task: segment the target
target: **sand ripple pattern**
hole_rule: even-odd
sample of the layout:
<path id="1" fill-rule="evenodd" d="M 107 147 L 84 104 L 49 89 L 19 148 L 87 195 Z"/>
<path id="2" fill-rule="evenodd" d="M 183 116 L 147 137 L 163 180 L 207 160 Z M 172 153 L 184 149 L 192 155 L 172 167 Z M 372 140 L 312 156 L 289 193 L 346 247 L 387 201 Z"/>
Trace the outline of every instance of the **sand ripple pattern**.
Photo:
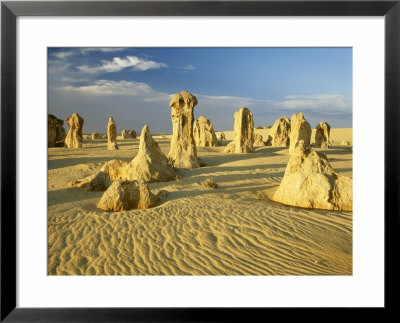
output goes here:
<path id="1" fill-rule="evenodd" d="M 171 193 L 160 205 L 152 209 L 117 213 L 100 211 L 95 206 L 102 194 L 72 188 L 49 191 L 48 224 L 48 275 L 352 275 L 352 213 L 301 209 L 283 205 L 267 200 L 257 200 L 255 196 L 258 190 L 277 187 L 282 177 L 288 157 L 278 151 L 265 148 L 254 153 L 243 162 L 242 156 L 234 155 L 221 158 L 218 151 L 207 154 L 203 148 L 202 157 L 208 166 L 190 171 L 180 173 L 182 178 L 179 182 L 153 183 L 151 189 L 164 188 Z M 206 176 L 212 176 L 219 186 L 217 190 L 211 191 L 203 190 L 199 184 Z M 351 173 L 351 159 L 345 159 L 338 152 L 336 164 Z M 49 170 L 49 181 L 56 175 L 55 170 Z"/>
<path id="2" fill-rule="evenodd" d="M 351 248 L 351 212 L 344 213 L 320 211 L 306 212 L 271 203 L 221 196 L 227 202 L 221 205 L 219 196 L 204 195 L 191 198 L 170 201 L 154 209 L 120 213 L 89 212 L 83 216 L 78 209 L 69 211 L 67 215 L 49 215 L 49 265 L 48 270 L 50 275 L 348 275 L 352 273 Z"/>

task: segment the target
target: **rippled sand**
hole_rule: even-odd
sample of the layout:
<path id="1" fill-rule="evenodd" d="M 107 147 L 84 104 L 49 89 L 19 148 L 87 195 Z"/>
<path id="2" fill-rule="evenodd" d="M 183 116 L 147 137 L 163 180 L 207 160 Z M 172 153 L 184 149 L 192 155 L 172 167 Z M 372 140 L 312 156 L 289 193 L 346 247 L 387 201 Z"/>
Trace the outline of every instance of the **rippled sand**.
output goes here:
<path id="1" fill-rule="evenodd" d="M 48 148 L 48 181 L 49 185 L 48 204 L 48 275 L 352 275 L 352 212 L 344 212 L 302 209 L 281 205 L 264 198 L 260 200 L 256 198 L 259 191 L 276 189 L 281 181 L 289 157 L 285 148 L 259 147 L 252 154 L 222 154 L 224 148 L 233 134 L 225 131 L 228 140 L 223 146 L 214 148 L 198 148 L 198 154 L 206 166 L 198 169 L 179 171 L 180 180 L 162 183 L 152 183 L 149 188 L 168 190 L 169 196 L 156 207 L 146 210 L 135 210 L 124 212 L 102 212 L 95 207 L 103 192 L 90 192 L 77 188 L 65 187 L 69 181 L 87 176 L 100 169 L 104 162 L 114 158 L 130 160 L 136 155 L 139 139 L 119 140 L 120 151 L 108 151 L 106 139 L 84 141 L 82 150 L 70 150 L 62 148 Z M 334 146 L 325 151 L 333 167 L 338 171 L 352 177 L 352 147 Z M 337 144 L 343 139 L 351 141 L 351 129 L 332 129 L 332 136 Z M 199 183 L 210 175 L 219 186 L 216 190 L 204 190 Z M 162 150 L 167 154 L 170 140 L 155 136 Z M 269 130 L 256 130 L 265 136 Z"/>

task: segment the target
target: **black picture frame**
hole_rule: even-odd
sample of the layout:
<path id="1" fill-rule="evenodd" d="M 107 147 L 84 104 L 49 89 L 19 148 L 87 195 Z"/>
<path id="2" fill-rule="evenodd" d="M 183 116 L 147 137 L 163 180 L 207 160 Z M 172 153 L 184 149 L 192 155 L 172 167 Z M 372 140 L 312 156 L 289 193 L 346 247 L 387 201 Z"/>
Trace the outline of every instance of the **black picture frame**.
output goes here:
<path id="1" fill-rule="evenodd" d="M 384 159 L 385 171 L 385 303 L 384 309 L 375 309 L 381 315 L 383 311 L 396 311 L 397 303 L 395 293 L 399 284 L 396 262 L 398 255 L 400 225 L 399 208 L 399 183 L 400 177 L 399 164 L 400 146 L 399 142 L 400 78 L 400 0 L 360 1 L 265 1 L 85 1 L 62 2 L 52 1 L 2 1 L 1 6 L 1 241 L 1 318 L 1 322 L 153 322 L 249 321 L 268 319 L 265 310 L 283 311 L 288 309 L 246 308 L 20 308 L 16 306 L 17 293 L 16 278 L 17 265 L 16 260 L 16 164 L 17 160 L 16 151 L 16 22 L 17 16 L 384 16 L 385 22 L 385 151 Z M 329 316 L 335 315 L 331 308 Z M 245 321 L 241 317 L 248 317 Z"/>

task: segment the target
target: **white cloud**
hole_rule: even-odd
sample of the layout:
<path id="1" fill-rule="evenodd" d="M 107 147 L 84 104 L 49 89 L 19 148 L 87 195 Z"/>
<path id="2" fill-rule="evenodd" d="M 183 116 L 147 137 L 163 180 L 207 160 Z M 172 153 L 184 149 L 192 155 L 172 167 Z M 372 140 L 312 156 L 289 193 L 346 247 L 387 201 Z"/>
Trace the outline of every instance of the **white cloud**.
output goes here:
<path id="1" fill-rule="evenodd" d="M 62 52 L 54 52 L 53 55 L 54 56 L 60 59 L 65 59 L 65 58 L 70 56 L 74 54 L 74 52 L 72 51 L 64 51 Z"/>
<path id="2" fill-rule="evenodd" d="M 117 95 L 122 96 L 135 96 L 140 98 L 144 101 L 151 102 L 153 98 L 155 102 L 162 99 L 167 101 L 170 96 L 162 92 L 158 92 L 149 86 L 145 83 L 139 82 L 120 81 L 98 80 L 92 84 L 80 86 L 72 86 L 70 85 L 59 87 L 58 90 L 69 92 L 76 92 L 84 94 L 99 96 L 113 96 Z"/>
<path id="3" fill-rule="evenodd" d="M 287 100 L 271 102 L 277 106 L 289 110 L 299 110 L 304 109 L 309 110 L 320 113 L 322 112 L 327 113 L 345 113 L 343 112 L 351 113 L 352 107 L 352 99 L 343 95 L 337 94 L 319 94 L 315 95 L 292 95 L 283 97 Z"/>
<path id="4" fill-rule="evenodd" d="M 149 60 L 147 60 L 134 56 L 126 56 L 126 58 L 114 57 L 112 61 L 107 61 L 103 60 L 102 65 L 98 66 L 90 66 L 86 65 L 78 66 L 78 69 L 82 72 L 86 73 L 93 74 L 104 72 L 117 72 L 129 67 L 133 67 L 134 70 L 141 71 L 145 71 L 149 69 L 155 69 L 164 67 L 168 67 L 165 63 L 161 63 Z"/>

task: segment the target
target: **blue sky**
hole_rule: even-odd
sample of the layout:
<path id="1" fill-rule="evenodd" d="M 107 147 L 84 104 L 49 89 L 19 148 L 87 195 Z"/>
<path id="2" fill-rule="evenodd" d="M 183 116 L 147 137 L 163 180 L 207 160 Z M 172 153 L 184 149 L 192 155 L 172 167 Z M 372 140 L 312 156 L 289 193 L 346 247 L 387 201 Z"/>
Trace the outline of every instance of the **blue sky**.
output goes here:
<path id="1" fill-rule="evenodd" d="M 174 93 L 185 90 L 195 95 L 200 103 L 194 108 L 195 119 L 202 115 L 209 117 L 216 131 L 233 130 L 234 112 L 244 106 L 253 112 L 255 126 L 271 125 L 281 116 L 291 117 L 294 113 L 303 112 L 313 129 L 321 121 L 327 121 L 333 128 L 352 127 L 352 48 L 48 48 L 48 111 L 56 116 L 65 120 L 68 115 L 77 112 L 85 119 L 83 133 L 97 132 L 105 133 L 109 116 L 114 116 L 118 133 L 123 129 L 134 129 L 139 133 L 144 124 L 148 124 L 152 133 L 171 133 L 172 129 L 169 104 L 170 98 Z"/>

